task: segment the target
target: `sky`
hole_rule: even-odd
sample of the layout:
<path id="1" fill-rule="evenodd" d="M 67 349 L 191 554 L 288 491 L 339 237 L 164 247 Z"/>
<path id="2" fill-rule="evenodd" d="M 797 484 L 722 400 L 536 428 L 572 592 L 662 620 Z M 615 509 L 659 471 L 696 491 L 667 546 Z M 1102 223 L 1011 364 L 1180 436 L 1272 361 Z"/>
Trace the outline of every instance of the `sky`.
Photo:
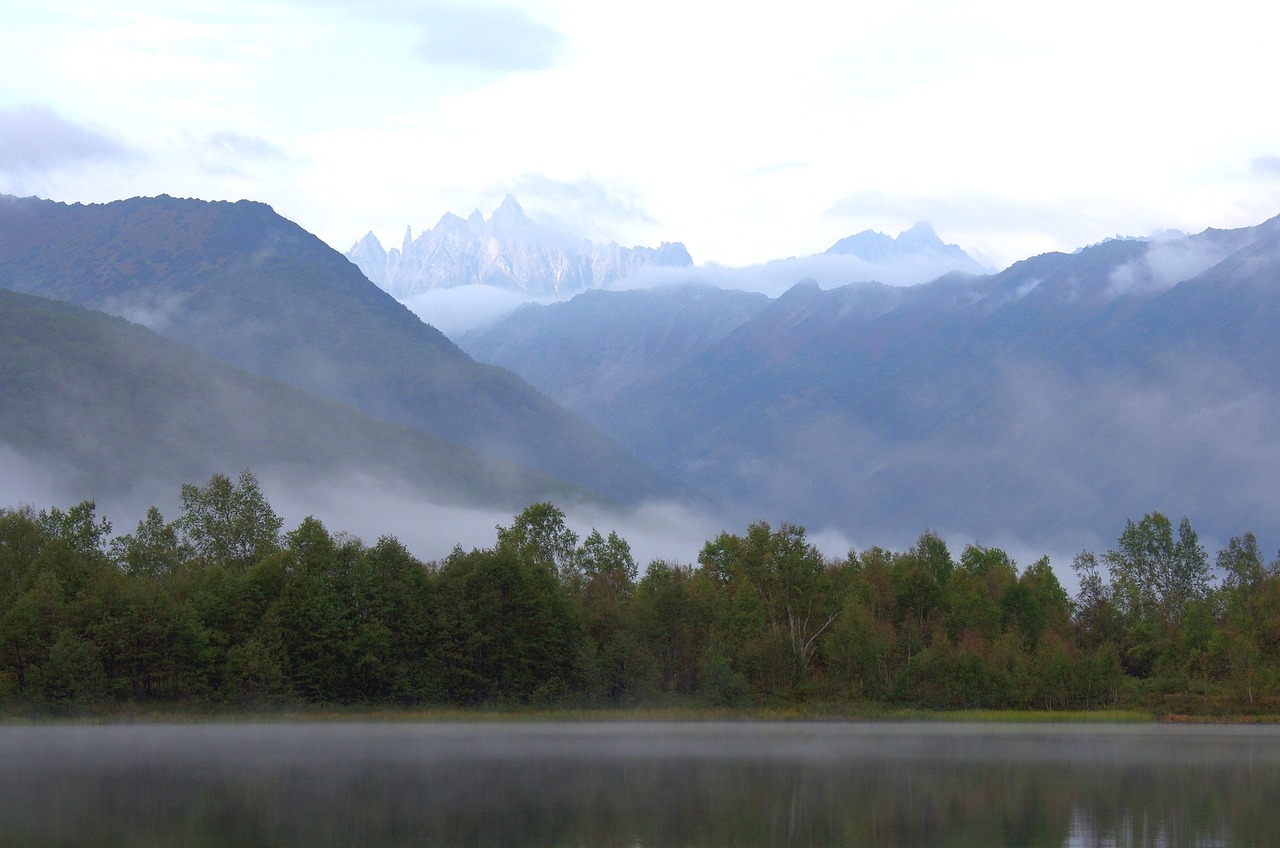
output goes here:
<path id="1" fill-rule="evenodd" d="M 388 246 L 434 225 L 443 213 L 491 212 L 508 192 L 536 219 L 600 241 L 630 245 L 682 240 L 697 262 L 736 266 L 821 252 L 842 237 L 868 228 L 894 234 L 922 220 L 993 268 L 1048 250 L 1069 250 L 1113 236 L 1253 225 L 1280 213 L 1280 111 L 1273 106 L 1280 7 L 1232 0 L 1211 4 L 1082 1 L 1049 5 L 1006 0 L 758 3 L 751 2 L 536 0 L 497 5 L 378 0 L 122 0 L 116 3 L 0 1 L 0 192 L 70 202 L 101 202 L 141 195 L 262 200 L 342 252 L 371 230 Z"/>

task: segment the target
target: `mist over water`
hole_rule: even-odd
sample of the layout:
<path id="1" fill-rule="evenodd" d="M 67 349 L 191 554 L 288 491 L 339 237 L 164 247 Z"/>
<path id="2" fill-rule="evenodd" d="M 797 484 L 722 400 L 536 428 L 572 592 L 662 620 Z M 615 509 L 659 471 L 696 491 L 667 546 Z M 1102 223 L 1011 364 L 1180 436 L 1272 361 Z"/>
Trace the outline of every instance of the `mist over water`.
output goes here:
<path id="1" fill-rule="evenodd" d="M 868 845 L 885 846 L 1280 845 L 1280 821 L 1271 813 L 1280 791 L 1280 730 L 1256 727 L 786 723 L 482 723 L 432 723 L 53 726 L 0 728 L 0 842 L 6 845 L 470 845 L 575 846 Z"/>

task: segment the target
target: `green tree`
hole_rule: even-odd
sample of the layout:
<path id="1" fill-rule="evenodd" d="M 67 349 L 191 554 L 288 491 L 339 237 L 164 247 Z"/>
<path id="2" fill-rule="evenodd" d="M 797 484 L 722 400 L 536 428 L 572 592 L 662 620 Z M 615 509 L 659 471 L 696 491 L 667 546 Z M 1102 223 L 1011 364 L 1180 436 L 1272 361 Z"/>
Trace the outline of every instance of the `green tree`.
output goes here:
<path id="1" fill-rule="evenodd" d="M 1175 540 L 1171 521 L 1159 512 L 1147 514 L 1137 525 L 1130 519 L 1119 539 L 1118 549 L 1107 552 L 1104 558 L 1110 570 L 1116 601 L 1122 613 L 1133 621 L 1148 621 L 1168 632 L 1181 626 L 1186 606 L 1190 601 L 1204 598 L 1208 595 L 1210 574 L 1206 554 L 1187 518 L 1181 519 Z"/>
<path id="2" fill-rule="evenodd" d="M 279 549 L 282 520 L 273 510 L 261 490 L 255 476 L 246 468 L 234 483 L 224 475 L 216 473 L 204 487 L 184 483 L 181 490 L 182 515 L 174 522 L 183 535 L 184 541 L 199 556 L 208 561 L 232 567 L 245 568 L 258 559 Z"/>
<path id="3" fill-rule="evenodd" d="M 562 579 L 575 570 L 578 535 L 567 527 L 565 513 L 553 504 L 540 502 L 528 506 L 515 517 L 510 527 L 497 527 L 497 547 L 512 553 L 526 563 L 542 565 Z"/>
<path id="4" fill-rule="evenodd" d="M 1047 557 L 1043 557 L 1026 569 L 1015 584 L 1010 586 L 1001 602 L 1002 612 L 1006 627 L 1018 633 L 1030 651 L 1036 651 L 1043 636 L 1051 630 L 1065 640 L 1071 614 L 1071 602 L 1052 569 Z"/>
<path id="5" fill-rule="evenodd" d="M 657 692 L 670 695 L 692 695 L 697 691 L 699 675 L 699 661 L 709 646 L 712 613 L 704 592 L 700 592 L 696 584 L 700 577 L 689 567 L 656 559 L 649 564 L 643 577 L 637 585 L 634 599 L 635 623 L 642 649 L 648 653 L 651 662 L 652 688 Z"/>
<path id="6" fill-rule="evenodd" d="M 581 649 L 582 631 L 568 596 L 545 561 L 523 559 L 519 545 L 501 544 L 495 549 L 454 550 L 435 576 L 440 622 L 440 635 L 447 676 L 447 693 L 451 700 L 463 703 L 548 700 L 563 698 L 576 687 L 576 661 Z"/>
<path id="7" fill-rule="evenodd" d="M 1273 664 L 1268 662 L 1268 634 L 1276 632 L 1278 619 L 1268 606 L 1269 588 L 1277 579 L 1275 568 L 1265 566 L 1255 535 L 1248 533 L 1243 536 L 1231 538 L 1227 547 L 1218 553 L 1215 565 L 1225 575 L 1219 592 L 1222 615 L 1221 627 L 1214 635 L 1214 648 L 1225 668 L 1225 675 L 1232 689 L 1253 704 L 1258 693 L 1272 688 L 1277 674 Z"/>
<path id="8" fill-rule="evenodd" d="M 65 512 L 55 508 L 40 511 L 38 521 L 42 529 L 48 537 L 61 540 L 73 550 L 82 554 L 105 554 L 112 527 L 108 520 L 96 517 L 96 503 L 86 499 Z"/>
<path id="9" fill-rule="evenodd" d="M 358 694 L 361 699 L 409 703 L 442 698 L 444 685 L 439 652 L 438 612 L 426 569 L 399 541 L 391 537 L 381 537 L 373 547 L 363 550 L 353 565 L 352 582 L 354 622 L 351 654 Z"/>
<path id="10" fill-rule="evenodd" d="M 1084 649 L 1091 651 L 1105 645 L 1118 646 L 1123 630 L 1120 614 L 1114 603 L 1110 586 L 1103 578 L 1098 559 L 1092 552 L 1083 551 L 1074 558 L 1072 567 L 1076 575 L 1079 588 L 1074 605 L 1074 620 L 1078 641 Z"/>
<path id="11" fill-rule="evenodd" d="M 806 540 L 804 527 L 784 523 L 774 532 L 766 522 L 757 522 L 749 527 L 745 537 L 722 533 L 703 548 L 698 561 L 722 586 L 748 586 L 760 606 L 767 628 L 787 649 L 792 683 L 807 676 L 821 636 L 839 616 L 843 602 L 837 590 L 840 584 L 838 567 L 829 565 L 819 551 Z"/>
<path id="12" fill-rule="evenodd" d="M 148 509 L 145 519 L 140 520 L 134 533 L 114 538 L 111 548 L 112 556 L 131 576 L 156 577 L 173 573 L 190 557 L 190 551 L 179 539 L 178 529 L 174 524 L 165 522 L 159 510 L 153 506 Z"/>
<path id="13" fill-rule="evenodd" d="M 622 700 L 635 690 L 644 687 L 650 668 L 649 656 L 641 649 L 635 618 L 636 608 L 634 601 L 637 568 L 628 543 L 612 531 L 607 538 L 594 528 L 576 552 L 578 583 L 574 596 L 579 604 L 578 615 L 584 626 L 586 636 L 581 664 L 588 699 L 593 702 Z"/>
<path id="14" fill-rule="evenodd" d="M 286 659 L 286 670 L 293 689 L 308 700 L 323 702 L 350 702 L 358 697 L 359 689 L 355 681 L 353 657 L 355 646 L 354 597 L 351 574 L 359 551 L 356 544 L 338 544 L 318 519 L 308 517 L 286 535 L 286 547 L 282 555 L 287 563 L 287 575 L 276 608 Z"/>

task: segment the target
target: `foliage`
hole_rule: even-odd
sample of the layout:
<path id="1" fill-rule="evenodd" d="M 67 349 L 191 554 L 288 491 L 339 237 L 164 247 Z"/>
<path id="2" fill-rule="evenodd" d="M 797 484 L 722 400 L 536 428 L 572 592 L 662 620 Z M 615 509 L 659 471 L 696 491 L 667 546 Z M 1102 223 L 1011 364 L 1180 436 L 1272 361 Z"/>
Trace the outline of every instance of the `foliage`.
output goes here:
<path id="1" fill-rule="evenodd" d="M 234 481 L 217 474 L 204 486 L 183 486 L 183 514 L 171 524 L 153 507 L 133 532 L 110 539 L 111 526 L 88 500 L 67 509 L 0 508 L 0 699 L 34 705 L 136 702 L 375 704 L 575 704 L 579 707 L 673 702 L 725 706 L 863 702 L 881 708 L 1076 710 L 1193 697 L 1251 709 L 1280 697 L 1280 563 L 1266 563 L 1252 534 L 1233 538 L 1215 559 L 1220 582 L 1212 582 L 1205 552 L 1186 518 L 1176 527 L 1157 512 L 1126 524 L 1112 552 L 1076 556 L 1077 596 L 1070 599 L 1046 557 L 1022 569 L 1001 549 L 969 544 L 955 562 L 943 538 L 927 531 L 905 552 L 875 547 L 828 561 L 796 525 L 755 522 L 742 535 L 723 532 L 703 546 L 696 566 L 655 560 L 641 573 L 625 539 L 593 528 L 581 542 L 559 507 L 534 503 L 497 531 L 493 547 L 455 551 L 441 563 L 421 563 L 393 537 L 368 546 L 309 517 L 287 534 L 251 472 Z"/>
<path id="2" fill-rule="evenodd" d="M 183 485 L 181 491 L 182 514 L 176 523 L 184 538 L 197 555 L 226 566 L 244 567 L 279 548 L 279 533 L 283 522 L 266 501 L 253 474 L 245 469 L 234 484 L 226 475 L 215 474 L 205 486 Z"/>

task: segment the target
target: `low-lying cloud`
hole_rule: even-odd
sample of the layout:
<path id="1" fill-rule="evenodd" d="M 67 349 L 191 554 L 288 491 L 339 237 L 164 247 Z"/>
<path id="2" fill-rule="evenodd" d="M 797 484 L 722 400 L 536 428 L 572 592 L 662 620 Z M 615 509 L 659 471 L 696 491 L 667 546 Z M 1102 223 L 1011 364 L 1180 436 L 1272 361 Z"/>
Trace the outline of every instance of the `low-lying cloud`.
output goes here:
<path id="1" fill-rule="evenodd" d="M 941 258 L 912 257 L 881 263 L 870 263 L 851 255 L 819 254 L 814 256 L 790 258 L 739 268 L 710 264 L 692 267 L 647 267 L 632 275 L 613 281 L 606 289 L 620 291 L 680 285 L 708 285 L 724 289 L 763 293 L 772 298 L 778 297 L 802 281 L 810 280 L 827 289 L 863 282 L 878 282 L 890 285 L 905 286 L 932 281 L 954 270 L 954 265 Z M 517 290 L 485 285 L 469 285 L 435 290 L 405 298 L 403 303 L 422 319 L 454 339 L 466 331 L 498 322 L 526 303 L 549 304 L 566 298 L 538 298 Z"/>
<path id="2" fill-rule="evenodd" d="M 449 288 L 435 289 L 405 298 L 404 304 L 421 319 L 452 338 L 456 338 L 467 330 L 491 324 L 506 317 L 527 303 L 551 303 L 554 299 L 534 298 L 526 293 L 494 286 L 476 284 Z"/>
<path id="3" fill-rule="evenodd" d="M 1168 290 L 1179 283 L 1197 276 L 1222 261 L 1234 250 L 1234 246 L 1203 239 L 1182 238 L 1178 239 L 1152 241 L 1142 256 L 1114 269 L 1108 277 L 1107 294 L 1112 296 L 1134 294 L 1155 294 Z"/>
<path id="4" fill-rule="evenodd" d="M 16 174 L 49 173 L 66 167 L 105 162 L 124 162 L 136 158 L 136 154 L 123 144 L 101 131 L 65 118 L 46 105 L 33 103 L 0 110 L 0 171 Z"/>

